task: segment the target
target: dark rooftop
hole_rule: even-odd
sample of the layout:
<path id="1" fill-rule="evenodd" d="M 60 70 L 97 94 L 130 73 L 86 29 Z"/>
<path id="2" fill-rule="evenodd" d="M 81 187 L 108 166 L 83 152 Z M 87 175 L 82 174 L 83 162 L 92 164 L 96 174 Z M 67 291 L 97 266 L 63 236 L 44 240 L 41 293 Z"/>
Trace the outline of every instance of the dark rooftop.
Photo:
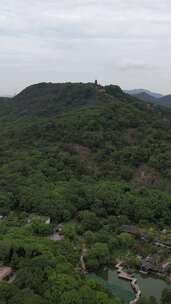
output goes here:
<path id="1" fill-rule="evenodd" d="M 138 236 L 139 234 L 140 236 L 140 231 L 139 230 L 136 226 L 128 225 L 123 225 L 120 227 L 120 231 L 123 232 L 125 232 L 130 234 Z"/>

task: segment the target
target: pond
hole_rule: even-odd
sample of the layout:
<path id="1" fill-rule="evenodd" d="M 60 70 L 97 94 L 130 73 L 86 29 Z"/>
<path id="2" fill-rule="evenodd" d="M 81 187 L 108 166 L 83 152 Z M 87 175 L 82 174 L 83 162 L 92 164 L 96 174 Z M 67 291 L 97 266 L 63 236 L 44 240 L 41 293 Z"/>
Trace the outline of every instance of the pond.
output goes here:
<path id="1" fill-rule="evenodd" d="M 95 279 L 105 287 L 109 289 L 112 293 L 120 298 L 126 303 L 127 303 L 135 297 L 130 284 L 129 282 L 118 278 L 118 276 L 116 270 L 112 269 L 106 269 L 104 270 L 97 273 L 99 274 L 90 274 L 89 277 L 93 277 Z M 148 297 L 153 296 L 155 297 L 159 304 L 160 300 L 162 291 L 166 288 L 171 288 L 171 285 L 167 284 L 165 281 L 147 276 L 142 276 L 139 274 L 135 274 L 135 277 L 138 279 L 138 283 L 140 287 L 142 292 L 142 296 Z"/>

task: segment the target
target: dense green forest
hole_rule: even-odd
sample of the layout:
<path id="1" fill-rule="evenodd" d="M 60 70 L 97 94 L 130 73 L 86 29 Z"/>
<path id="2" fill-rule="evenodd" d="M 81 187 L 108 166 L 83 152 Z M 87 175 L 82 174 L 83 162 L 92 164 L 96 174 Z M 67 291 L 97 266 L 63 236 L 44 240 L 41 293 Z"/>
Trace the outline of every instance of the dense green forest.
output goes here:
<path id="1" fill-rule="evenodd" d="M 163 229 L 171 230 L 171 111 L 139 100 L 126 94 L 117 86 L 102 86 L 94 84 L 70 83 L 61 84 L 41 83 L 27 88 L 12 99 L 0 100 L 0 213 L 4 218 L 0 223 L 0 262 L 12 266 L 16 273 L 16 278 L 12 284 L 0 283 L 0 303 L 5 304 L 57 303 L 64 304 L 121 304 L 120 300 L 109 293 L 101 286 L 76 271 L 83 241 L 87 243 L 88 251 L 86 262 L 89 269 L 96 269 L 101 266 L 109 264 L 120 251 L 131 250 L 136 253 L 134 240 L 130 236 L 119 234 L 118 226 L 125 224 L 131 224 L 149 228 L 152 226 L 156 234 Z M 46 238 L 59 223 L 64 223 L 65 240 L 61 242 L 52 242 Z M 42 216 L 49 216 L 52 224 L 47 227 L 38 220 L 30 224 L 26 223 L 28 216 L 33 213 Z M 166 299 L 161 304 L 169 304 Z"/>

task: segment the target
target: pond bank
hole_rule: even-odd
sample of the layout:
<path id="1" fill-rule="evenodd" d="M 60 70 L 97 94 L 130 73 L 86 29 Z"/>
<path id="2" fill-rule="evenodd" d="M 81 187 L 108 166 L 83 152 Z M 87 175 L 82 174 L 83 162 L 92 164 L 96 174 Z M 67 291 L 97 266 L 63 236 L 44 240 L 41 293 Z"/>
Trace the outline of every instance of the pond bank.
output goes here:
<path id="1" fill-rule="evenodd" d="M 120 278 L 126 280 L 130 282 L 131 282 L 131 286 L 134 292 L 136 297 L 135 298 L 134 300 L 129 301 L 129 304 L 136 304 L 139 300 L 141 295 L 141 291 L 139 286 L 137 282 L 137 279 L 123 270 L 124 268 L 123 262 L 121 261 L 120 261 L 116 264 L 115 268 L 116 267 L 119 279 Z"/>
<path id="2" fill-rule="evenodd" d="M 132 300 L 135 298 L 131 285 L 129 281 L 120 279 L 116 270 L 117 269 L 111 268 L 106 268 L 104 269 L 99 271 L 95 274 L 96 273 L 92 273 L 89 275 L 99 281 L 102 285 L 110 290 L 114 296 L 118 296 L 119 297 L 123 300 L 125 304 L 127 304 Z M 152 296 L 156 298 L 157 303 L 160 303 L 161 294 L 164 289 L 170 289 L 171 285 L 168 284 L 163 280 L 149 276 L 143 276 L 139 273 L 135 273 L 134 276 L 137 280 L 142 293 L 142 296 L 148 298 Z"/>

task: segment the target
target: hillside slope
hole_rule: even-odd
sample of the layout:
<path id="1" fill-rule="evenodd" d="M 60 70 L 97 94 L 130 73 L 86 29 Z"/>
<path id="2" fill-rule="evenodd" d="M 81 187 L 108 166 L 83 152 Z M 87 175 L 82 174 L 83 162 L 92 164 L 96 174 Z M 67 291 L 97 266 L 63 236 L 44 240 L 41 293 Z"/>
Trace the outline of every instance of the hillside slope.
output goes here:
<path id="1" fill-rule="evenodd" d="M 156 239 L 169 245 L 171 229 L 171 112 L 167 109 L 143 102 L 126 94 L 117 86 L 98 86 L 94 84 L 69 84 L 38 84 L 27 88 L 14 98 L 0 103 L 0 253 L 1 273 L 6 265 L 15 273 L 10 282 L 0 282 L 0 303 L 16 304 L 72 304 L 97 304 L 101 303 L 116 304 L 126 303 L 135 296 L 123 288 L 110 288 L 86 275 L 84 270 L 93 273 L 103 268 L 107 269 L 121 258 L 130 269 L 141 270 L 144 260 L 136 257 L 152 257 L 157 262 L 155 250 L 159 250 L 159 262 L 166 265 L 166 261 L 170 261 L 170 251 L 164 247 L 160 249 L 156 247 Z M 133 229 L 135 237 L 128 232 Z M 169 276 L 167 271 L 164 278 Z"/>
<path id="2" fill-rule="evenodd" d="M 57 114 L 65 111 L 69 111 L 78 109 L 82 107 L 93 106 L 104 104 L 116 103 L 119 101 L 119 97 L 123 96 L 123 93 L 119 87 L 115 86 L 112 87 L 115 94 L 112 96 L 107 92 L 109 88 L 103 88 L 94 84 L 89 83 L 85 84 L 79 83 L 61 83 L 57 84 L 49 83 L 42 83 L 33 85 L 25 89 L 20 93 L 13 98 L 10 104 L 10 111 L 16 116 L 44 116 L 44 117 L 57 115 Z"/>
<path id="3" fill-rule="evenodd" d="M 165 96 L 161 98 L 158 100 L 157 99 L 157 103 L 158 103 L 163 106 L 165 106 L 171 108 L 171 95 L 166 95 L 168 96 Z"/>
<path id="4" fill-rule="evenodd" d="M 58 84 L 50 83 L 40 83 L 28 87 L 20 93 L 11 99 L 7 99 L 5 103 L 0 103 L 0 116 L 7 114 L 6 116 L 10 115 L 10 119 L 14 118 L 15 119 L 21 117 L 51 117 L 67 111 L 74 111 L 83 108 L 106 105 L 109 105 L 121 103 L 132 103 L 136 104 L 140 103 L 137 99 L 126 94 L 117 86 L 112 85 L 106 86 L 96 85 L 92 83 L 56 83 Z"/>
<path id="5" fill-rule="evenodd" d="M 158 99 L 159 98 L 156 98 L 150 95 L 145 92 L 143 92 L 138 94 L 132 95 L 135 97 L 139 99 L 144 101 L 149 102 L 157 103 Z"/>
<path id="6" fill-rule="evenodd" d="M 73 179 L 90 189 L 97 183 L 105 181 L 115 183 L 122 182 L 121 189 L 125 187 L 125 183 L 134 184 L 138 192 L 143 187 L 149 188 L 148 212 L 139 214 L 138 208 L 132 220 L 136 220 L 149 218 L 149 214 L 152 221 L 159 221 L 154 211 L 150 214 L 153 208 L 150 204 L 151 194 L 155 189 L 162 192 L 156 194 L 160 198 L 156 204 L 156 211 L 169 200 L 161 198 L 170 193 L 171 169 L 171 119 L 170 112 L 152 105 L 141 102 L 137 99 L 122 92 L 118 86 L 109 86 L 103 87 L 92 84 L 39 84 L 26 89 L 6 104 L 1 106 L 0 112 L 1 116 L 0 123 L 1 131 L 0 138 L 1 142 L 0 157 L 0 185 L 2 201 L 0 207 L 0 213 L 6 213 L 10 209 L 24 210 L 28 212 L 36 212 L 50 215 L 61 220 L 72 217 L 83 205 L 72 201 L 71 196 L 77 196 L 73 183 Z M 161 212 L 166 212 L 160 220 L 168 222 L 169 205 Z M 128 215 L 132 209 L 129 205 L 129 213 L 127 208 L 114 210 Z M 133 193 L 133 206 L 139 199 L 139 194 Z M 69 190 L 70 196 L 65 197 Z M 142 201 L 139 208 L 142 208 Z"/>

